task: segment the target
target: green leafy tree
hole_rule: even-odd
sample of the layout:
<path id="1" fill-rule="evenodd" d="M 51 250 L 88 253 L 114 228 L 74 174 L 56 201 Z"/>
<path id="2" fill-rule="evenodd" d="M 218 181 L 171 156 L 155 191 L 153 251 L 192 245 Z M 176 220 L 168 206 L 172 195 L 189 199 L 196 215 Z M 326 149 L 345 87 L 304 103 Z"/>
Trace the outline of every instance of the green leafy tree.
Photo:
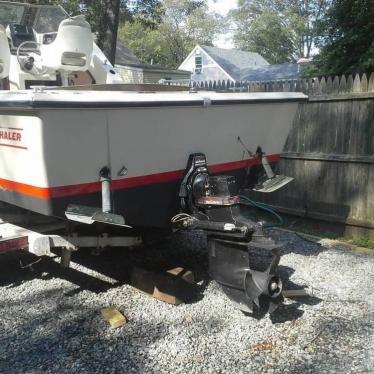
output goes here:
<path id="1" fill-rule="evenodd" d="M 208 13 L 208 8 L 206 3 L 202 1 L 197 2 L 189 0 L 164 0 L 165 15 L 160 28 L 169 46 L 170 60 L 169 65 L 177 67 L 181 63 L 196 44 L 203 44 L 212 45 L 214 37 L 220 32 L 220 19 L 218 15 L 212 15 Z"/>
<path id="2" fill-rule="evenodd" d="M 122 0 L 121 13 L 121 22 L 126 21 L 132 21 L 135 19 L 143 23 L 146 27 L 153 28 L 157 27 L 162 21 L 162 17 L 164 13 L 161 0 Z"/>
<path id="3" fill-rule="evenodd" d="M 324 31 L 324 35 L 320 41 L 321 51 L 315 60 L 317 71 L 321 74 L 337 74 L 363 72 L 370 72 L 374 71 L 374 5 L 372 0 L 335 0 L 332 6 L 328 12 L 323 23 Z"/>
<path id="4" fill-rule="evenodd" d="M 295 53 L 295 43 L 294 36 L 292 32 L 283 21 L 282 17 L 272 10 L 267 9 L 261 12 L 259 16 L 255 17 L 251 23 L 246 33 L 243 29 L 235 34 L 234 39 L 235 45 L 240 49 L 257 52 L 263 56 L 269 63 L 276 64 L 293 61 L 296 58 Z"/>
<path id="5" fill-rule="evenodd" d="M 230 13 L 230 17 L 236 25 L 234 33 L 234 40 L 236 47 L 259 52 L 272 63 L 276 63 L 294 61 L 301 57 L 310 57 L 314 46 L 320 34 L 320 23 L 331 1 L 332 0 L 286 0 L 282 1 L 278 0 L 239 0 L 238 4 L 238 8 Z"/>
<path id="6" fill-rule="evenodd" d="M 163 0 L 161 12 L 162 15 L 160 24 L 154 27 L 150 27 L 137 15 L 134 16 L 133 20 L 121 26 L 119 32 L 119 37 L 143 62 L 159 64 L 177 68 L 184 59 L 196 44 L 206 44 L 211 45 L 216 34 L 222 31 L 221 27 L 221 18 L 215 15 L 209 14 L 206 1 L 178 0 Z"/>
<path id="7" fill-rule="evenodd" d="M 167 54 L 168 48 L 164 37 L 158 28 L 153 28 L 151 29 L 144 25 L 144 23 L 136 19 L 135 21 L 126 23 L 121 26 L 119 30 L 119 39 L 123 41 L 127 47 L 131 49 L 139 59 L 145 63 L 152 63 L 166 65 L 169 63 L 169 58 Z"/>

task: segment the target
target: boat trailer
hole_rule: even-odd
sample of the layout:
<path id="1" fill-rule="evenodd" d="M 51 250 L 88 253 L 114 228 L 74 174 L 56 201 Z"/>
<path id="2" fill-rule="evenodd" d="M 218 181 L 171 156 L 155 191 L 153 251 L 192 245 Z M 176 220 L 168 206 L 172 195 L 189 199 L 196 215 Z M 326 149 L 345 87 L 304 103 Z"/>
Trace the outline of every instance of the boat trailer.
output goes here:
<path id="1" fill-rule="evenodd" d="M 111 236 L 106 233 L 98 235 L 80 235 L 76 232 L 66 235 L 55 233 L 66 229 L 66 222 L 59 222 L 40 225 L 31 229 L 22 227 L 5 222 L 2 224 L 7 225 L 6 230 L 8 235 L 0 239 L 0 254 L 11 251 L 20 250 L 26 250 L 37 256 L 48 256 L 54 248 L 61 248 L 61 265 L 64 267 L 69 267 L 72 252 L 76 251 L 80 248 L 92 248 L 94 254 L 98 254 L 107 247 L 126 247 L 130 248 L 142 245 L 142 238 L 139 236 Z"/>

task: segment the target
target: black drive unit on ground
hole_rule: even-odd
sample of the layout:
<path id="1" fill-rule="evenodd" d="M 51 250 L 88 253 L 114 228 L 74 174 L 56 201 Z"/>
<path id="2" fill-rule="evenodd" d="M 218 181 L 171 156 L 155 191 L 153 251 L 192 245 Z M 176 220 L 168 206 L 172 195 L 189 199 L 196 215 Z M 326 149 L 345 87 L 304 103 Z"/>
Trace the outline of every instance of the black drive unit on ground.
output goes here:
<path id="1" fill-rule="evenodd" d="M 277 244 L 271 239 L 264 236 L 262 224 L 249 220 L 240 214 L 238 187 L 234 177 L 225 175 L 215 176 L 209 175 L 205 155 L 200 153 L 190 155 L 180 188 L 179 198 L 180 196 L 181 213 L 173 218 L 174 226 L 185 229 L 200 229 L 206 231 L 208 242 L 209 264 L 209 272 L 212 278 L 220 284 L 223 290 L 238 306 L 243 311 L 263 314 L 275 310 L 282 300 L 282 282 L 276 271 L 280 258 L 278 249 L 281 245 Z"/>

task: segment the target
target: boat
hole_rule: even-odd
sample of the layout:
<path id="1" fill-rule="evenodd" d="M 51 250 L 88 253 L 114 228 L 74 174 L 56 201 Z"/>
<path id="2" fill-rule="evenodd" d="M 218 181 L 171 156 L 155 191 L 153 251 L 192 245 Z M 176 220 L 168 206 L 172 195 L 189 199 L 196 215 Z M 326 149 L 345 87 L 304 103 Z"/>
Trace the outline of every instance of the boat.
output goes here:
<path id="1" fill-rule="evenodd" d="M 222 244 L 222 236 L 235 234 L 235 241 L 248 242 L 259 227 L 244 220 L 240 221 L 234 216 L 232 207 L 238 204 L 237 194 L 232 195 L 231 186 L 248 184 L 252 166 L 260 166 L 267 173 L 265 184 L 271 180 L 283 185 L 269 167 L 279 159 L 299 103 L 308 99 L 304 94 L 295 92 L 256 93 L 199 91 L 162 86 L 154 87 L 126 85 L 95 42 L 90 26 L 82 16 L 70 17 L 61 6 L 37 5 L 0 1 L 0 180 L 0 201 L 44 215 L 88 224 L 97 223 L 120 226 L 127 230 L 131 228 L 173 228 L 179 224 L 186 228 L 199 228 L 209 232 L 213 242 Z M 220 219 L 217 213 L 219 207 L 224 214 Z"/>

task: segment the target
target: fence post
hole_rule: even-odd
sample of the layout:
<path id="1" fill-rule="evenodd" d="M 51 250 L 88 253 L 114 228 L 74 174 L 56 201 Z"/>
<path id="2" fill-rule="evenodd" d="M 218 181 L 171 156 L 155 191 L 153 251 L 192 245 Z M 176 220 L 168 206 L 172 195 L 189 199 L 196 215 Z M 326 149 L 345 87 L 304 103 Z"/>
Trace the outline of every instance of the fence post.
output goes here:
<path id="1" fill-rule="evenodd" d="M 339 90 L 338 88 L 339 93 L 343 93 L 346 92 L 347 88 L 347 83 L 345 75 L 342 75 L 341 80 L 340 78 Z"/>
<path id="2" fill-rule="evenodd" d="M 324 78 L 323 76 L 319 82 L 318 93 L 319 95 L 323 95 L 326 91 L 326 81 L 325 76 Z"/>
<path id="3" fill-rule="evenodd" d="M 306 94 L 308 94 L 308 81 L 306 79 L 302 79 L 301 82 L 301 91 Z"/>
<path id="4" fill-rule="evenodd" d="M 361 86 L 359 74 L 356 74 L 353 82 L 353 92 L 361 92 Z"/>
<path id="5" fill-rule="evenodd" d="M 339 90 L 339 77 L 336 75 L 334 78 L 334 79 L 332 83 L 332 92 L 337 93 Z"/>
<path id="6" fill-rule="evenodd" d="M 353 79 L 352 75 L 349 75 L 347 79 L 346 91 L 348 92 L 352 92 L 353 90 Z"/>
<path id="7" fill-rule="evenodd" d="M 372 72 L 369 79 L 368 88 L 368 92 L 373 92 L 374 90 L 374 72 Z"/>
<path id="8" fill-rule="evenodd" d="M 333 84 L 331 76 L 330 75 L 327 79 L 326 84 L 326 89 L 325 93 L 329 94 L 331 93 L 333 88 Z"/>
<path id="9" fill-rule="evenodd" d="M 364 73 L 361 78 L 361 92 L 367 92 L 368 90 L 368 83 L 366 74 Z"/>

